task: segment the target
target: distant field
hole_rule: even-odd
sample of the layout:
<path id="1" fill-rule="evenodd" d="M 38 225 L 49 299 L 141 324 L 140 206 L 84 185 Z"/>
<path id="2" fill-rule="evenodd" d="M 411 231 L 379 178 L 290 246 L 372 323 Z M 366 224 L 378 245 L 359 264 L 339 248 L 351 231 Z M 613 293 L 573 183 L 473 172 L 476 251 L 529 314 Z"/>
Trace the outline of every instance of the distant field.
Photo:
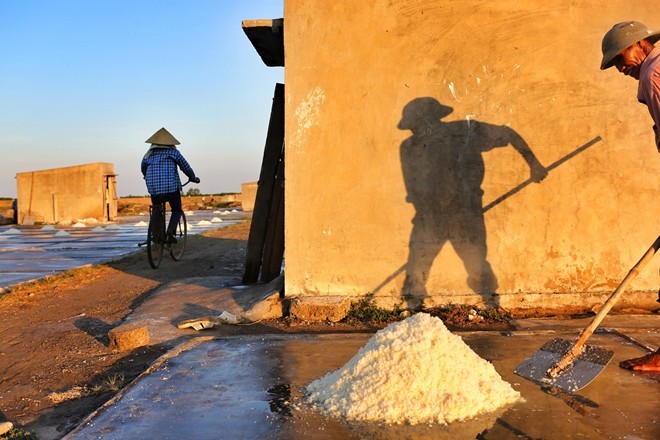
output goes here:
<path id="1" fill-rule="evenodd" d="M 182 196 L 182 202 L 183 210 L 188 211 L 202 209 L 213 209 L 233 207 L 241 207 L 241 201 L 225 202 L 220 202 L 221 196 L 214 197 L 212 196 Z M 118 215 L 123 216 L 127 216 L 136 215 L 142 212 L 148 212 L 150 203 L 150 198 L 146 197 L 123 197 L 118 200 Z"/>
<path id="2" fill-rule="evenodd" d="M 227 198 L 224 196 L 183 196 L 182 199 L 183 208 L 185 211 L 203 209 L 213 209 L 231 207 L 241 207 L 241 201 L 223 202 L 219 200 Z M 118 215 L 123 216 L 127 216 L 136 215 L 142 212 L 148 212 L 148 208 L 150 204 L 150 198 L 146 197 L 123 197 L 118 199 Z M 0 213 L 11 208 L 12 198 L 5 200 L 0 200 Z"/>

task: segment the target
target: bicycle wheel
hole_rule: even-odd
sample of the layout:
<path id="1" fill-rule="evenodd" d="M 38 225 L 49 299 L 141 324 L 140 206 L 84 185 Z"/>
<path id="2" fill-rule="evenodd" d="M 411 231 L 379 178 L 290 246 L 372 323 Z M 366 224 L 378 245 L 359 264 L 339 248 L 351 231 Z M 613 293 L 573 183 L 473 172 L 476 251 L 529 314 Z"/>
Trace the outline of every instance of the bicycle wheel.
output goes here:
<path id="1" fill-rule="evenodd" d="M 147 247 L 147 253 L 150 266 L 154 269 L 158 268 L 163 257 L 165 224 L 164 217 L 164 205 L 158 205 L 150 207 L 150 220 L 148 228 Z"/>
<path id="2" fill-rule="evenodd" d="M 177 226 L 175 233 L 175 237 L 177 242 L 170 245 L 170 254 L 173 260 L 177 261 L 180 260 L 183 255 L 185 249 L 187 236 L 187 224 L 184 212 L 182 213 Z"/>

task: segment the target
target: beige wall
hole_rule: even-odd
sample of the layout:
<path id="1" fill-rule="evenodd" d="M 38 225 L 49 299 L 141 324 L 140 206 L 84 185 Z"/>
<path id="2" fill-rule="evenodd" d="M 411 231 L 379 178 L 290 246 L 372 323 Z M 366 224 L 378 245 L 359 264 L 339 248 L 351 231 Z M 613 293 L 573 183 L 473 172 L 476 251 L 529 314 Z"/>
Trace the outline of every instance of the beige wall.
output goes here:
<path id="1" fill-rule="evenodd" d="M 372 292 L 385 299 L 399 297 L 404 288 L 429 303 L 490 300 L 530 302 L 531 293 L 587 293 L 611 291 L 657 236 L 660 159 L 655 149 L 648 111 L 636 101 L 637 82 L 613 70 L 599 71 L 601 37 L 616 22 L 635 18 L 660 27 L 660 12 L 655 1 L 596 1 L 435 1 L 375 0 L 367 3 L 350 0 L 285 0 L 286 108 L 286 295 L 362 295 Z M 512 144 L 523 150 L 525 143 L 542 164 L 548 167 L 585 145 L 590 147 L 555 167 L 542 183 L 531 183 L 493 206 L 489 205 L 531 177 L 529 164 Z M 630 286 L 651 301 L 658 286 L 658 257 Z"/>
<path id="2" fill-rule="evenodd" d="M 257 190 L 258 186 L 258 182 L 248 182 L 241 184 L 241 199 L 242 207 L 243 211 L 253 211 L 255 203 Z"/>
<path id="3" fill-rule="evenodd" d="M 33 216 L 35 222 L 52 223 L 77 221 L 75 220 L 93 218 L 99 221 L 107 220 L 107 209 L 106 202 L 110 201 L 110 220 L 114 220 L 117 214 L 116 195 L 114 184 L 115 177 L 111 177 L 111 188 L 106 193 L 106 176 L 114 176 L 114 166 L 110 163 L 94 163 L 54 169 L 20 173 L 16 174 L 18 201 L 18 221 L 21 225 L 27 216 Z"/>

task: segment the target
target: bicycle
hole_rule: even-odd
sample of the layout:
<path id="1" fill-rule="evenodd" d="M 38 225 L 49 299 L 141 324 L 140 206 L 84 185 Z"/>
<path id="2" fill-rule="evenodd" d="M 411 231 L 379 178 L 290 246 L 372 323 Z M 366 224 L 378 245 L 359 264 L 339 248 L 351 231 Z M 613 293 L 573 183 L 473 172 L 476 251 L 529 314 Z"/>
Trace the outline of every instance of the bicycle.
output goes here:
<path id="1" fill-rule="evenodd" d="M 155 196 L 155 204 L 150 206 L 150 218 L 147 235 L 147 241 L 138 245 L 141 246 L 146 245 L 149 264 L 153 269 L 157 269 L 162 261 L 163 253 L 167 250 L 174 261 L 179 261 L 182 257 L 185 249 L 187 238 L 187 224 L 184 211 L 183 211 L 176 227 L 173 242 L 168 242 L 166 234 L 169 219 L 166 215 L 167 211 L 166 208 L 167 198 Z M 189 184 L 190 180 L 181 186 Z"/>

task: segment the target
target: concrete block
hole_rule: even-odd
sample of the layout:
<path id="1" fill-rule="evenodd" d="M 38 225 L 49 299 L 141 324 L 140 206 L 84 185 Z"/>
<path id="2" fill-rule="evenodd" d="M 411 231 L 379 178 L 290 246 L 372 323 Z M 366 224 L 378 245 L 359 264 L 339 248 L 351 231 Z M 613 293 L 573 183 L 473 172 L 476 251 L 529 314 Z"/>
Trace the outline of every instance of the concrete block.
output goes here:
<path id="1" fill-rule="evenodd" d="M 109 344 L 110 348 L 121 351 L 129 351 L 142 346 L 149 345 L 150 341 L 148 329 L 144 323 L 138 322 L 123 324 L 110 330 L 108 334 L 110 343 Z"/>
<path id="2" fill-rule="evenodd" d="M 325 296 L 321 297 L 298 297 L 291 300 L 289 312 L 291 317 L 303 320 L 312 321 L 321 321 L 340 322 L 347 314 L 351 305 L 351 299 L 346 297 L 336 296 Z"/>

